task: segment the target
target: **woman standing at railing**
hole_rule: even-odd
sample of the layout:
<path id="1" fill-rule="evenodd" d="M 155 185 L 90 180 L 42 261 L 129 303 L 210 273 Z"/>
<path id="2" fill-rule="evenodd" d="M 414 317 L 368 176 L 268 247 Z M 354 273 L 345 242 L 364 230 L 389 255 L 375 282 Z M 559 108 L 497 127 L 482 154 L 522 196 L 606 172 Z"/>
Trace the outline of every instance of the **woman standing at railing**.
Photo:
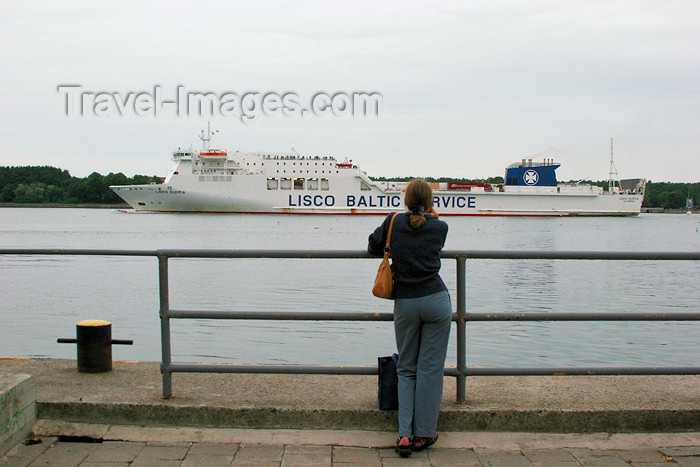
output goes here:
<path id="1" fill-rule="evenodd" d="M 450 297 L 444 283 L 439 274 L 441 264 L 439 255 L 445 243 L 448 227 L 444 221 L 440 221 L 432 205 L 432 190 L 429 184 L 420 178 L 410 182 L 406 188 L 404 202 L 409 211 L 398 215 L 395 219 L 390 242 L 392 263 L 394 275 L 394 326 L 399 358 L 397 367 L 399 407 L 399 435 L 395 450 L 403 457 L 409 456 L 412 451 L 420 451 L 435 443 L 438 437 L 436 429 L 442 395 L 444 366 L 450 331 L 452 312 Z M 384 221 L 369 237 L 368 252 L 382 257 L 393 212 Z"/>

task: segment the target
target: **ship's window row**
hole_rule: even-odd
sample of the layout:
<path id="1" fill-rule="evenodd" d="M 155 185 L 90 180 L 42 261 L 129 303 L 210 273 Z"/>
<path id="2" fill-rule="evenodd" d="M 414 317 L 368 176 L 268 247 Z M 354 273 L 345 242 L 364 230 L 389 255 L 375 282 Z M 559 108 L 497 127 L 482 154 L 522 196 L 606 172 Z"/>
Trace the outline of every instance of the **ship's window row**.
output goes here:
<path id="1" fill-rule="evenodd" d="M 232 176 L 228 175 L 224 176 L 225 175 L 200 175 L 199 177 L 199 181 L 202 182 L 231 182 L 232 180 Z"/>
<path id="2" fill-rule="evenodd" d="M 271 177 L 267 179 L 267 190 L 278 190 L 276 189 L 288 190 L 294 189 L 295 190 L 323 190 L 325 191 L 329 190 L 329 180 L 326 178 L 311 178 L 307 179 L 303 178 L 277 178 Z"/>
<path id="3" fill-rule="evenodd" d="M 334 164 L 332 163 L 322 163 L 320 164 L 324 166 L 326 165 L 331 166 Z M 317 161 L 313 164 L 316 166 L 320 165 L 319 164 Z M 306 166 L 312 165 L 308 162 L 306 162 Z M 300 162 L 299 164 L 300 166 L 304 165 L 304 163 Z M 292 165 L 296 165 L 296 162 L 292 162 Z M 277 162 L 276 165 L 280 165 L 280 162 Z M 283 163 L 283 165 L 288 165 L 287 163 Z"/>
<path id="4" fill-rule="evenodd" d="M 317 156 L 313 157 L 309 156 L 303 156 L 289 155 L 277 156 L 263 155 L 263 159 L 274 160 L 312 160 L 317 161 L 321 160 L 328 161 L 335 161 L 335 158 L 326 156 L 326 157 Z"/>
<path id="5" fill-rule="evenodd" d="M 325 166 L 333 166 L 334 164 L 330 162 L 328 163 L 321 162 L 321 164 L 319 165 Z M 256 162 L 251 163 L 246 161 L 246 165 L 256 165 Z M 306 167 L 311 165 L 310 161 L 305 163 Z M 318 162 L 314 162 L 313 165 L 318 167 L 319 163 Z M 286 166 L 288 163 L 283 161 L 282 165 Z M 301 161 L 298 165 L 302 166 L 305 164 Z M 296 162 L 292 162 L 292 165 L 296 165 Z M 276 165 L 280 165 L 280 162 L 277 162 Z M 262 166 L 265 163 L 261 163 Z"/>
<path id="6" fill-rule="evenodd" d="M 227 170 L 223 171 L 219 169 L 204 169 L 199 172 L 199 173 L 203 173 L 207 174 L 209 173 L 214 174 L 227 173 L 225 174 L 235 175 L 235 171 L 233 170 L 225 169 Z"/>
<path id="7" fill-rule="evenodd" d="M 314 169 L 313 173 L 317 174 L 320 173 L 324 174 L 326 173 L 331 174 L 334 172 L 331 170 L 326 171 L 324 170 L 319 171 Z M 308 170 L 304 171 L 305 170 L 299 170 L 300 175 L 301 173 L 305 173 L 309 174 L 313 171 Z M 284 170 L 280 171 L 279 169 L 275 172 L 278 173 L 287 173 L 287 170 Z M 295 170 L 291 170 L 290 173 L 294 173 L 298 172 Z M 337 169 L 335 172 L 337 174 L 341 173 Z"/>

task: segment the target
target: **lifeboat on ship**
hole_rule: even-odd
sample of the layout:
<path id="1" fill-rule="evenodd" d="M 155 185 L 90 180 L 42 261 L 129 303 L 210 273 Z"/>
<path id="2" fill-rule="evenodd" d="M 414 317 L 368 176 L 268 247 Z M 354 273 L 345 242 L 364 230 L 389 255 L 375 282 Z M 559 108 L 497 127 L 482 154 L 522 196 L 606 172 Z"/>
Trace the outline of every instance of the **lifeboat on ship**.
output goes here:
<path id="1" fill-rule="evenodd" d="M 212 136 L 216 133 L 211 131 L 210 124 L 208 121 L 206 133 L 203 129 L 200 136 L 203 143 L 202 149 L 199 153 L 199 158 L 207 160 L 227 160 L 227 152 L 223 150 L 210 148 L 209 146 Z"/>
<path id="2" fill-rule="evenodd" d="M 336 166 L 340 168 L 352 168 L 352 160 L 348 160 L 346 157 L 345 160 L 342 162 L 340 162 L 336 163 Z"/>
<path id="3" fill-rule="evenodd" d="M 208 150 L 200 152 L 200 157 L 206 159 L 226 159 L 227 157 L 227 152 L 223 150 L 215 149 L 208 149 Z"/>

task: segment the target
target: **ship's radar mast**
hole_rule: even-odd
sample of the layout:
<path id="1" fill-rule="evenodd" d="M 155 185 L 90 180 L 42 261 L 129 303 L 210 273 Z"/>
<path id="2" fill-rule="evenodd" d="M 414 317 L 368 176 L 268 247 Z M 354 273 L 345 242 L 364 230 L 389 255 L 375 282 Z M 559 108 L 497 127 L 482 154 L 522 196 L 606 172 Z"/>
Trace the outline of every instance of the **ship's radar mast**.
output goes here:
<path id="1" fill-rule="evenodd" d="M 610 141 L 610 166 L 609 175 L 608 192 L 612 195 L 616 181 L 618 187 L 620 186 L 619 177 L 617 170 L 614 163 L 613 156 L 613 139 L 611 136 Z"/>
<path id="2" fill-rule="evenodd" d="M 202 142 L 202 148 L 201 152 L 205 152 L 209 151 L 211 138 L 213 134 L 211 131 L 210 126 L 210 121 L 208 121 L 207 124 L 207 130 L 201 130 L 200 139 Z"/>

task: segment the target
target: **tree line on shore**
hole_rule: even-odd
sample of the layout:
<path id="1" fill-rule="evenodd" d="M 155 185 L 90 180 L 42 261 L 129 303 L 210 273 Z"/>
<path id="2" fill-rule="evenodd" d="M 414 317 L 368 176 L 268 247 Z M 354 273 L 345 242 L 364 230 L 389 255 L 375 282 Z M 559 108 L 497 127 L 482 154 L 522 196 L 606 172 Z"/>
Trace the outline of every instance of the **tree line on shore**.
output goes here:
<path id="1" fill-rule="evenodd" d="M 109 204 L 118 204 L 124 202 L 108 186 L 113 185 L 122 185 L 160 183 L 162 178 L 155 176 L 136 175 L 130 178 L 121 173 L 110 173 L 105 176 L 95 172 L 87 177 L 81 178 L 71 176 L 67 170 L 48 166 L 5 167 L 0 167 L 0 202 L 9 203 L 68 204 L 86 204 L 90 203 Z"/>
<path id="2" fill-rule="evenodd" d="M 0 166 L 0 202 L 8 203 L 65 204 L 119 204 L 124 202 L 108 186 L 113 185 L 123 185 L 161 183 L 163 178 L 157 176 L 135 175 L 130 178 L 121 173 L 110 173 L 104 176 L 95 172 L 84 178 L 72 177 L 67 170 L 48 166 Z M 693 199 L 697 205 L 700 200 L 700 183 L 651 182 L 647 183 L 643 206 L 650 208 L 681 209 L 685 207 L 687 198 Z M 493 177 L 486 179 L 426 178 L 430 182 L 464 182 L 468 183 L 481 182 L 497 184 L 503 183 L 503 177 Z M 413 177 L 396 177 L 394 178 L 377 178 L 374 180 L 408 181 Z M 591 184 L 607 188 L 608 181 L 586 181 L 581 183 Z"/>

